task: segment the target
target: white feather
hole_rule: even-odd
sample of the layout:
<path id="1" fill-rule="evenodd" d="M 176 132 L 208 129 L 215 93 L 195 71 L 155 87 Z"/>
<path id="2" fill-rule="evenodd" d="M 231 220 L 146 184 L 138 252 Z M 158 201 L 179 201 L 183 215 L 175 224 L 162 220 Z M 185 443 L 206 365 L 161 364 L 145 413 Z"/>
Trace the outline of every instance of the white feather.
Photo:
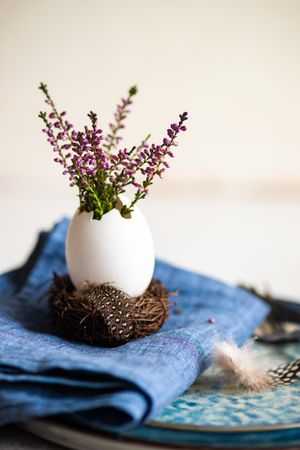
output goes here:
<path id="1" fill-rule="evenodd" d="M 215 351 L 214 362 L 215 366 L 222 370 L 223 373 L 227 375 L 233 376 L 238 384 L 243 386 L 252 391 L 262 391 L 271 388 L 272 384 L 272 379 L 259 362 L 258 354 L 247 344 L 240 348 L 234 342 L 218 342 L 215 346 Z"/>

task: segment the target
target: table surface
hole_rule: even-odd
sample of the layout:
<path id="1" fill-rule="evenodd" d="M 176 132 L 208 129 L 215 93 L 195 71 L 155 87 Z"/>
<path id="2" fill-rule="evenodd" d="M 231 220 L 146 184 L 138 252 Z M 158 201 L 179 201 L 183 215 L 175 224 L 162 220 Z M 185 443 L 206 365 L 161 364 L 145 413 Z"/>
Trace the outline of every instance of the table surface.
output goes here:
<path id="1" fill-rule="evenodd" d="M 296 195 L 267 195 L 259 196 L 206 192 L 198 192 L 194 189 L 176 189 L 154 190 L 153 194 L 141 205 L 144 213 L 152 229 L 157 256 L 182 267 L 198 271 L 231 283 L 243 282 L 253 284 L 262 289 L 269 289 L 275 295 L 300 300 L 299 266 L 300 234 L 300 197 Z M 65 216 L 71 216 L 76 208 L 76 197 L 68 191 L 61 192 L 57 187 L 42 191 L 32 186 L 24 186 L 22 192 L 0 183 L 0 200 L 1 210 L 9 212 L 2 215 L 0 239 L 0 273 L 23 263 L 35 242 L 37 231 L 50 228 L 54 222 Z M 47 449 L 60 449 L 61 447 L 45 442 L 13 427 L 6 427 L 0 431 L 0 450 Z"/>

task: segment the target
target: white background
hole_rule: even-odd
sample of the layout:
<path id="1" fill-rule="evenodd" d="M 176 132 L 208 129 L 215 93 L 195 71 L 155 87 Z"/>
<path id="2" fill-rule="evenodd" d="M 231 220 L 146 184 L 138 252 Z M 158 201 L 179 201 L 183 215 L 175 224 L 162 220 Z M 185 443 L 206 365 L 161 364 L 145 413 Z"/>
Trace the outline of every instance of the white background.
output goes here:
<path id="1" fill-rule="evenodd" d="M 93 109 L 98 112 L 104 128 L 111 118 L 116 101 L 136 82 L 140 89 L 125 134 L 125 143 L 130 146 L 151 132 L 154 139 L 159 141 L 169 123 L 175 121 L 178 113 L 186 110 L 190 113 L 189 130 L 182 137 L 170 170 L 163 182 L 158 182 L 149 198 L 142 206 L 153 231 L 158 255 L 180 265 L 210 274 L 230 282 L 244 281 L 272 287 L 274 293 L 300 298 L 299 264 L 300 254 L 300 135 L 299 131 L 300 107 L 300 2 L 291 0 L 163 0 L 121 0 L 115 1 L 97 0 L 1 0 L 0 29 L 0 118 L 0 192 L 1 222 L 0 245 L 0 271 L 6 270 L 18 264 L 26 257 L 40 228 L 50 226 L 63 215 L 71 215 L 77 206 L 76 197 L 52 160 L 51 150 L 42 134 L 37 112 L 45 107 L 37 87 L 40 81 L 46 81 L 60 108 L 68 111 L 71 121 L 78 127 L 83 127 L 88 110 Z"/>

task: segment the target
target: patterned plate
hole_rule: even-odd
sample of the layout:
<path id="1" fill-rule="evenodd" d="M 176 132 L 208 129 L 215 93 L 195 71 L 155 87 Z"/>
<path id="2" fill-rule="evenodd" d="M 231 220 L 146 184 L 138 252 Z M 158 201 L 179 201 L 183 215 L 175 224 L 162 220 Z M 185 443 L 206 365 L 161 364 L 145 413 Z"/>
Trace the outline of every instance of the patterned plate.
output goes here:
<path id="1" fill-rule="evenodd" d="M 227 430 L 252 431 L 283 428 L 300 427 L 300 383 L 278 387 L 270 391 L 257 394 L 249 393 L 242 388 L 236 388 L 230 379 L 221 379 L 216 372 L 209 370 L 200 377 L 194 385 L 174 402 L 168 406 L 164 410 L 154 421 L 155 426 L 173 425 L 185 429 L 194 429 L 209 430 L 213 427 L 221 431 Z M 255 349 L 258 353 L 261 362 L 267 369 L 276 367 L 282 364 L 286 364 L 290 361 L 300 357 L 300 343 L 275 346 L 270 346 L 262 344 L 256 344 Z"/>

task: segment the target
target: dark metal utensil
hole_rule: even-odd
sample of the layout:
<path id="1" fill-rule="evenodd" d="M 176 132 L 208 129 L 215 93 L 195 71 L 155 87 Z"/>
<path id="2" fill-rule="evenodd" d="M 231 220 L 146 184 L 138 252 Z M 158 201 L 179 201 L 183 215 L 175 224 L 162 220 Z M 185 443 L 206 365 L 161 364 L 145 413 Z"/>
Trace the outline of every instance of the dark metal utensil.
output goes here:
<path id="1" fill-rule="evenodd" d="M 259 292 L 255 288 L 241 284 L 239 287 L 258 297 L 265 302 L 271 307 L 271 311 L 267 320 L 267 323 L 271 332 L 266 332 L 264 331 L 256 336 L 257 340 L 264 343 L 273 344 L 280 344 L 285 343 L 300 342 L 300 327 L 293 330 L 286 330 L 286 323 L 300 324 L 300 303 L 293 302 L 289 300 L 279 299 L 273 297 L 268 292 L 264 293 Z"/>

